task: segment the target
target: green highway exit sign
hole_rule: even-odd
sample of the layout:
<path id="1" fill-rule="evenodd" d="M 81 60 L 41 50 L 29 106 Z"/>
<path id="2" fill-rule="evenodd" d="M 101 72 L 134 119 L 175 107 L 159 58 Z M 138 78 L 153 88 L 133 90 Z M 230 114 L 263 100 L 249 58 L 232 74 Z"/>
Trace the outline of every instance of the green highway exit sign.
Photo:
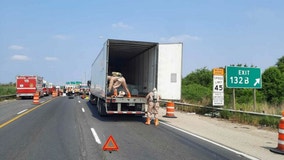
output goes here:
<path id="1" fill-rule="evenodd" d="M 255 68 L 241 67 L 227 66 L 226 69 L 226 84 L 227 88 L 262 88 L 262 83 L 261 72 L 260 68 Z"/>

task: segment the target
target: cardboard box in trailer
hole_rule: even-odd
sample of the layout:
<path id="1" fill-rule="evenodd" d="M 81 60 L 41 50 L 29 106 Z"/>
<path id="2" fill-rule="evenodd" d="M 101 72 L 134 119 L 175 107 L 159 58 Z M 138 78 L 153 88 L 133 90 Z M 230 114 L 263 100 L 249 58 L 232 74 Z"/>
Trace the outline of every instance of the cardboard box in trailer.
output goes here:
<path id="1" fill-rule="evenodd" d="M 90 99 L 91 102 L 97 104 L 99 115 L 118 114 L 127 114 L 144 115 L 145 111 L 146 95 L 155 88 L 161 95 L 162 99 L 169 100 L 180 100 L 181 94 L 181 84 L 182 52 L 182 43 L 161 44 L 154 42 L 150 42 L 134 41 L 109 39 L 104 43 L 103 47 L 93 63 L 91 68 Z M 126 80 L 129 89 L 131 93 L 131 98 L 127 98 L 127 96 L 117 97 L 108 96 L 108 83 L 107 76 L 113 72 L 120 72 Z M 123 91 L 123 88 L 118 89 Z"/>
<path id="2" fill-rule="evenodd" d="M 43 77 L 38 76 L 22 75 L 21 75 L 16 77 L 16 94 L 17 98 L 26 97 L 33 97 L 36 92 L 39 92 L 39 95 L 42 96 L 43 96 Z"/>

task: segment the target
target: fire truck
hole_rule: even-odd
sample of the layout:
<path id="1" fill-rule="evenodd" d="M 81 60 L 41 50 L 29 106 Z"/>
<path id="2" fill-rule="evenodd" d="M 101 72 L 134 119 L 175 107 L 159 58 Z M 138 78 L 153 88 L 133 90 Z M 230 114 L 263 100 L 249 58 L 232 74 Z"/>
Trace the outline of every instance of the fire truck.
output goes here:
<path id="1" fill-rule="evenodd" d="M 32 98 L 36 92 L 39 92 L 40 97 L 43 96 L 43 77 L 30 75 L 21 75 L 16 77 L 16 94 L 17 98 L 27 97 L 31 97 Z"/>
<path id="2" fill-rule="evenodd" d="M 48 82 L 45 80 L 43 80 L 43 94 L 44 96 L 48 96 L 52 94 L 52 92 L 56 89 L 54 85 L 53 87 L 53 84 Z"/>
<path id="3" fill-rule="evenodd" d="M 51 83 L 49 83 L 48 85 L 48 89 L 47 87 L 49 93 L 52 94 L 55 90 L 56 92 L 56 88 L 55 85 L 54 85 Z"/>

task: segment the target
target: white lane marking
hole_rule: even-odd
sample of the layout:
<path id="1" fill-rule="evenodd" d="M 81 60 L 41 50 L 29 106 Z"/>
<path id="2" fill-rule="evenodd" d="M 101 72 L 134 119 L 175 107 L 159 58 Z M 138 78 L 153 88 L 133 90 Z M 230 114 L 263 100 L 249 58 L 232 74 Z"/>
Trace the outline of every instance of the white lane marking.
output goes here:
<path id="1" fill-rule="evenodd" d="M 173 128 L 182 132 L 188 134 L 197 138 L 205 141 L 220 147 L 235 153 L 237 154 L 245 157 L 252 160 L 259 160 L 258 158 L 254 157 L 238 151 L 233 149 L 220 144 L 205 138 L 189 132 L 184 130 L 171 125 L 160 121 L 160 123 L 161 123 L 169 127 Z"/>
<path id="2" fill-rule="evenodd" d="M 95 139 L 98 144 L 101 144 L 101 142 L 94 128 L 91 128 L 92 133 Z"/>
<path id="3" fill-rule="evenodd" d="M 80 101 L 77 102 L 82 103 Z"/>
<path id="4" fill-rule="evenodd" d="M 84 108 L 82 108 L 82 112 L 85 112 Z"/>
<path id="5" fill-rule="evenodd" d="M 28 110 L 29 109 L 25 109 L 17 113 L 18 115 L 23 113 L 24 112 Z"/>

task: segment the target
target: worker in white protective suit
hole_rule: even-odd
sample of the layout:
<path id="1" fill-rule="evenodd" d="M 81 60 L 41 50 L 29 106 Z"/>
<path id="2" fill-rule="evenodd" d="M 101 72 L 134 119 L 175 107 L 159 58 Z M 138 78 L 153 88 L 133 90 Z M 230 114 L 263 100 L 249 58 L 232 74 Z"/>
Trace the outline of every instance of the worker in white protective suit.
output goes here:
<path id="1" fill-rule="evenodd" d="M 150 125 L 151 121 L 151 115 L 154 114 L 154 123 L 156 127 L 159 123 L 157 116 L 158 115 L 159 105 L 159 101 L 161 98 L 161 97 L 158 93 L 155 87 L 153 90 L 154 91 L 149 92 L 146 97 L 148 107 L 147 116 L 145 124 Z"/>
<path id="2" fill-rule="evenodd" d="M 127 97 L 130 98 L 131 98 L 131 94 L 127 86 L 125 78 L 124 78 L 120 72 L 112 72 L 112 76 L 109 76 L 107 77 L 109 82 L 108 91 L 110 94 L 112 90 L 113 92 L 113 96 L 115 97 L 119 96 L 118 95 L 117 89 L 122 85 L 122 86 L 127 94 Z"/>

